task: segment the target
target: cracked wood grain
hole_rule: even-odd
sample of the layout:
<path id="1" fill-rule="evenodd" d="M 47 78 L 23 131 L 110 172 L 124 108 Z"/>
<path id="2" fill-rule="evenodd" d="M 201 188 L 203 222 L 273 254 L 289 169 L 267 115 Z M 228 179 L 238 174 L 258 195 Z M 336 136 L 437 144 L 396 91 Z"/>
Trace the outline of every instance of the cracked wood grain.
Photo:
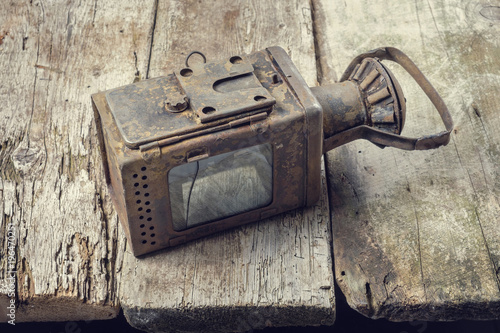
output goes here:
<path id="1" fill-rule="evenodd" d="M 332 324 L 334 319 L 334 297 L 330 242 L 329 217 L 325 178 L 323 178 L 321 202 L 311 208 L 295 211 L 198 240 L 139 259 L 135 258 L 127 247 L 120 278 L 119 293 L 125 316 L 132 325 L 143 330 L 168 332 L 179 331 L 191 332 L 206 331 L 243 331 L 270 326 L 296 326 Z M 149 70 L 149 77 L 164 75 L 184 65 L 185 56 L 194 50 L 202 51 L 209 61 L 258 50 L 274 45 L 280 45 L 286 49 L 310 86 L 316 84 L 316 67 L 310 2 L 301 0 L 273 3 L 265 0 L 236 2 L 232 1 L 204 2 L 159 0 Z"/>
<path id="2" fill-rule="evenodd" d="M 154 1 L 128 1 L 124 8 L 118 1 L 96 1 L 82 3 L 34 1 L 26 2 L 1 2 L 0 7 L 0 33 L 4 36 L 0 48 L 0 76 L 4 84 L 0 85 L 0 190 L 2 197 L 0 216 L 0 286 L 6 277 L 6 251 L 5 228 L 8 223 L 14 223 L 17 233 L 17 280 L 16 301 L 18 306 L 16 321 L 94 320 L 112 318 L 118 314 L 119 304 L 116 289 L 116 272 L 121 269 L 124 238 L 109 200 L 97 147 L 97 142 L 90 100 L 91 93 L 131 83 L 139 70 L 144 74 L 147 67 L 149 36 L 152 29 Z M 9 299 L 4 293 L 0 293 L 0 304 Z M 0 314 L 6 310 L 2 304 Z"/>
<path id="3" fill-rule="evenodd" d="M 500 316 L 500 295 L 498 273 L 500 265 L 500 166 L 500 145 L 498 109 L 500 105 L 500 43 L 497 37 L 500 31 L 499 21 L 480 14 L 493 5 L 488 1 L 388 1 L 383 4 L 364 0 L 348 1 L 332 1 L 314 0 L 315 7 L 322 7 L 329 31 L 325 30 L 335 48 L 335 57 L 326 57 L 327 49 L 319 45 L 320 58 L 341 73 L 355 55 L 382 46 L 395 46 L 407 53 L 423 71 L 443 97 L 453 115 L 456 127 L 449 146 L 434 151 L 404 152 L 389 148 L 381 150 L 366 142 L 355 142 L 328 153 L 327 164 L 335 259 L 336 279 L 351 306 L 366 316 L 394 320 L 418 320 L 491 319 Z M 413 136 L 440 131 L 439 119 L 433 112 L 432 106 L 411 79 L 395 66 L 390 66 L 401 84 L 407 100 L 407 120 L 403 134 Z"/>

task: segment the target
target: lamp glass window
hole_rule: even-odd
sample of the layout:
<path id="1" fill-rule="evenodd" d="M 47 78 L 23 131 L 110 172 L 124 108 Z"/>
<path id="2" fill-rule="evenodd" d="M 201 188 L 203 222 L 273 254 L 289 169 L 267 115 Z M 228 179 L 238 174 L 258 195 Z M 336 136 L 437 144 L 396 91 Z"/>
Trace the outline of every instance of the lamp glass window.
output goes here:
<path id="1" fill-rule="evenodd" d="M 214 156 L 201 160 L 188 163 L 172 168 L 168 174 L 169 192 L 174 230 L 181 231 L 199 225 L 267 206 L 272 202 L 273 184 L 272 180 L 273 160 L 271 144 L 263 144 Z"/>

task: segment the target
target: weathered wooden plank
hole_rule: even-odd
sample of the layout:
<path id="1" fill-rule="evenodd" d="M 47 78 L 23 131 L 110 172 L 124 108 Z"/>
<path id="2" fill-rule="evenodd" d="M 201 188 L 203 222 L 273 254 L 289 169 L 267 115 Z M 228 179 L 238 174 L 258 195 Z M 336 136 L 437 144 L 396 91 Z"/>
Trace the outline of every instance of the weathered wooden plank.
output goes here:
<path id="1" fill-rule="evenodd" d="M 461 318 L 487 319 L 500 317 L 499 269 L 500 265 L 500 192 L 500 143 L 498 110 L 500 106 L 500 20 L 498 3 L 486 1 L 387 1 L 383 3 L 364 0 L 348 1 L 318 1 L 316 7 L 322 7 L 331 25 L 328 35 L 336 50 L 334 58 L 319 57 L 340 73 L 355 55 L 380 46 L 396 46 L 410 55 L 443 96 L 454 117 L 456 129 L 449 146 L 435 151 L 406 152 L 389 149 L 381 150 L 365 142 L 352 143 L 328 154 L 327 163 L 333 221 L 333 234 L 336 278 L 350 305 L 361 313 L 374 318 L 386 317 L 392 320 L 449 320 Z M 397 70 L 407 101 L 407 128 L 402 132 L 412 136 L 440 131 L 440 121 L 436 114 L 431 114 L 432 106 L 409 78 Z M 319 45 L 320 54 L 326 51 Z"/>
<path id="2" fill-rule="evenodd" d="M 296 211 L 164 251 L 142 259 L 135 258 L 127 248 L 120 278 L 120 299 L 126 317 L 134 327 L 151 331 L 242 331 L 269 326 L 333 324 L 334 315 L 333 273 L 331 263 L 329 229 L 329 213 L 326 196 L 326 184 L 323 178 L 322 195 L 319 204 L 308 209 Z M 315 58 L 310 3 L 304 0 L 277 2 L 259 1 L 212 1 L 208 2 L 188 1 L 159 1 L 149 77 L 163 75 L 183 65 L 185 57 L 192 50 L 202 51 L 210 61 L 262 49 L 268 46 L 281 45 L 290 53 L 295 63 L 310 85 L 316 82 Z"/>
<path id="3" fill-rule="evenodd" d="M 90 93 L 127 84 L 146 72 L 149 56 L 150 36 L 154 20 L 154 1 L 107 1 L 34 1 L 26 2 L 4 1 L 0 2 L 0 115 L 0 210 L 0 276 L 2 288 L 0 298 L 4 303 L 10 300 L 5 283 L 9 275 L 8 259 L 7 224 L 12 223 L 15 230 L 16 321 L 38 321 L 104 319 L 116 316 L 119 308 L 116 292 L 116 271 L 120 269 L 124 244 L 124 239 L 108 197 L 103 176 L 90 100 Z M 7 307 L 1 304 L 2 321 L 10 319 L 3 314 Z"/>

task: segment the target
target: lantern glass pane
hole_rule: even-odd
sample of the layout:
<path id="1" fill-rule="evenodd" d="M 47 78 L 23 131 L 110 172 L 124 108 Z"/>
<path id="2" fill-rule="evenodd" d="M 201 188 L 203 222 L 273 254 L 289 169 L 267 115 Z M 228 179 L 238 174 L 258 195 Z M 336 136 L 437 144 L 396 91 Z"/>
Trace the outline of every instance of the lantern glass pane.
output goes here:
<path id="1" fill-rule="evenodd" d="M 181 231 L 196 226 L 267 206 L 272 202 L 272 174 L 273 166 L 272 149 L 270 144 L 264 144 L 238 150 L 188 163 L 172 168 L 168 174 L 169 191 L 174 230 Z"/>

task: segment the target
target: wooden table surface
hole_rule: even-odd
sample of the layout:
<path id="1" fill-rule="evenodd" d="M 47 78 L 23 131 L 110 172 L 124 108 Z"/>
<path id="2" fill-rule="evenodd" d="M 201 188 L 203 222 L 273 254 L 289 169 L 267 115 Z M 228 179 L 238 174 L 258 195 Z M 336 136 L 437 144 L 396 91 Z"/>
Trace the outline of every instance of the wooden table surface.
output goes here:
<path id="1" fill-rule="evenodd" d="M 494 129 L 500 127 L 500 40 L 500 4 L 482 0 L 466 1 L 415 2 L 408 0 L 377 2 L 365 0 L 217 1 L 136 0 L 54 1 L 0 2 L 0 219 L 0 315 L 10 301 L 6 283 L 9 272 L 7 228 L 11 223 L 15 231 L 16 321 L 64 321 L 114 318 L 122 307 L 132 326 L 149 331 L 241 331 L 268 326 L 332 325 L 335 318 L 334 278 L 352 307 L 368 317 L 396 320 L 447 320 L 461 318 L 499 318 L 500 220 L 500 137 Z M 210 61 L 275 45 L 284 47 L 310 86 L 335 81 L 355 55 L 380 46 L 396 46 L 408 54 L 429 78 L 450 108 L 456 127 L 449 146 L 434 151 L 406 152 L 389 148 L 382 150 L 366 142 L 354 142 L 327 154 L 319 204 L 228 231 L 138 260 L 132 255 L 105 186 L 90 98 L 93 93 L 168 73 L 180 66 L 191 50 L 202 50 Z M 422 92 L 401 70 L 394 68 L 408 100 L 406 135 L 417 136 L 443 130 L 438 118 Z"/>
<path id="2" fill-rule="evenodd" d="M 331 205 L 336 279 L 351 306 L 367 316 L 395 320 L 414 320 L 491 319 L 500 317 L 500 132 L 496 132 L 500 127 L 500 4 L 494 1 L 385 1 L 383 6 L 376 1 L 324 1 L 324 9 L 327 5 L 340 10 L 326 10 L 329 41 L 336 56 L 328 59 L 335 70 L 341 71 L 353 56 L 377 46 L 390 45 L 404 50 L 416 63 L 443 97 L 454 119 L 455 127 L 449 146 L 432 151 L 407 152 L 390 149 L 380 150 L 365 142 L 356 142 L 331 152 L 327 156 L 330 201 Z M 394 72 L 400 79 L 407 101 L 406 127 L 402 134 L 415 137 L 444 130 L 437 113 L 425 96 L 406 74 L 394 67 Z"/>

